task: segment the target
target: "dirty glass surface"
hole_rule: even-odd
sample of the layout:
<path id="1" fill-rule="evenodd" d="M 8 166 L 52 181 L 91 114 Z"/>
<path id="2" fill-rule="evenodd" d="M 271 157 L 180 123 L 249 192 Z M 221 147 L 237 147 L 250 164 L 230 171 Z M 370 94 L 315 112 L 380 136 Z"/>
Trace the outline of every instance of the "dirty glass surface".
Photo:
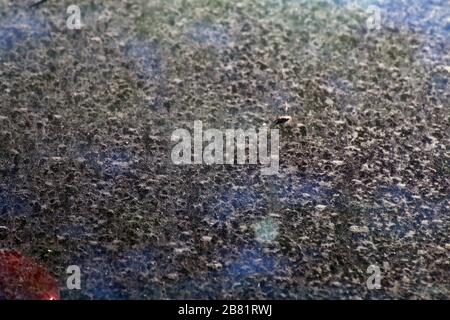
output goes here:
<path id="1" fill-rule="evenodd" d="M 373 0 L 349 1 L 276 0 L 48 1 L 30 8 L 33 1 L 0 0 L 0 274 L 0 298 L 123 299 L 308 299 L 450 298 L 450 83 L 450 4 L 448 0 Z M 194 121 L 202 121 L 205 129 L 253 128 L 266 127 L 279 117 L 289 117 L 288 125 L 280 125 L 279 174 L 261 175 L 261 164 L 174 165 L 171 156 L 175 129 L 193 130 Z M 14 287 L 14 277 L 39 272 L 38 283 L 29 283 L 18 292 Z M 78 266 L 81 273 L 80 289 L 68 289 L 68 266 Z M 82 26 L 70 28 L 68 6 L 79 6 Z M 369 285 L 372 269 L 381 271 L 381 286 L 374 291 Z M 47 295 L 57 287 L 59 295 Z"/>

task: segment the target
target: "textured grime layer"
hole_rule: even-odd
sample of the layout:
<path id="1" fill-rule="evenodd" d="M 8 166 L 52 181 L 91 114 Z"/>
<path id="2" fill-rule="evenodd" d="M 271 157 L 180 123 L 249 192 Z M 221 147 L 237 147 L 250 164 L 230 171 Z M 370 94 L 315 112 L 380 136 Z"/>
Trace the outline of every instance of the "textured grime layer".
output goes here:
<path id="1" fill-rule="evenodd" d="M 222 0 L 108 1 L 78 1 L 84 18 L 82 31 L 68 30 L 65 25 L 67 1 L 50 1 L 33 11 L 12 1 L 0 1 L 0 248 L 14 249 L 35 258 L 60 280 L 62 298 L 139 298 L 450 298 L 450 169 L 449 6 L 447 1 L 275 1 L 247 0 L 236 3 Z M 172 130 L 193 127 L 193 120 L 202 120 L 205 128 L 247 128 L 265 125 L 287 112 L 295 125 L 281 130 L 280 175 L 262 176 L 258 165 L 173 166 L 170 158 Z M 66 267 L 75 264 L 81 266 L 82 290 L 65 289 Z M 371 263 L 382 268 L 381 290 L 370 290 L 366 287 L 367 269 Z M 381 8 L 381 30 L 368 30 L 366 22 L 370 5 Z"/>

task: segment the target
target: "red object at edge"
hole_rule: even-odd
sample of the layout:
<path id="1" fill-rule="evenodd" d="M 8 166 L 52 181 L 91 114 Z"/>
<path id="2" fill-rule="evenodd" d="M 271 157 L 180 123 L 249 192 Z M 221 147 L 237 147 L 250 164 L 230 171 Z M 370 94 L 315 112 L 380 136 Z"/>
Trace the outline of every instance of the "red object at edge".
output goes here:
<path id="1" fill-rule="evenodd" d="M 9 250 L 0 250 L 0 299 L 15 300 L 60 300 L 58 284 L 57 282 L 44 267 L 37 263 L 34 259 L 24 256 L 18 252 Z"/>

